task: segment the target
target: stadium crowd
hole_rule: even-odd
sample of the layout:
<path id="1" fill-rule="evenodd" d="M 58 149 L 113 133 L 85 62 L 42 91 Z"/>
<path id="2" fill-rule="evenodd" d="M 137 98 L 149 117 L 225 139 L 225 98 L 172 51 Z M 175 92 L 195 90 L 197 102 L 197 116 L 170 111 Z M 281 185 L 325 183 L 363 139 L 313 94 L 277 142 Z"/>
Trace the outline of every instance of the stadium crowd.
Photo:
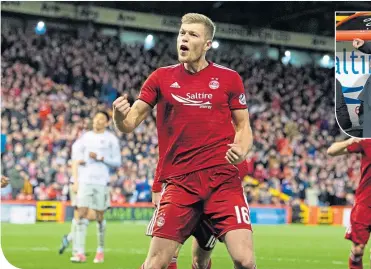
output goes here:
<path id="1" fill-rule="evenodd" d="M 124 93 L 129 94 L 131 101 L 135 100 L 146 77 L 158 67 L 177 63 L 174 38 L 161 36 L 152 49 L 146 50 L 142 44 L 130 45 L 121 43 L 118 38 L 95 33 L 90 39 L 80 39 L 71 34 L 59 32 L 39 36 L 18 31 L 3 30 L 1 63 L 2 75 L 1 121 L 2 139 L 5 144 L 5 151 L 2 150 L 2 173 L 11 179 L 10 185 L 2 191 L 2 199 L 35 200 L 67 200 L 69 179 L 71 174 L 70 159 L 72 142 L 84 131 L 88 129 L 93 115 L 100 110 L 109 110 L 114 99 Z M 339 205 L 352 204 L 359 174 L 359 163 L 356 156 L 331 158 L 326 155 L 326 150 L 339 134 L 334 114 L 333 91 L 333 70 L 315 66 L 295 67 L 270 59 L 254 59 L 249 55 L 244 54 L 241 45 L 236 45 L 231 49 L 220 49 L 211 51 L 208 58 L 212 61 L 236 70 L 244 80 L 254 138 L 254 146 L 247 159 L 248 167 L 244 183 L 249 203 L 272 204 L 292 203 L 300 199 L 311 205 Z M 113 203 L 151 201 L 151 187 L 157 162 L 157 152 L 156 109 L 133 134 L 116 134 L 120 138 L 123 166 L 116 171 L 112 171 L 111 182 Z M 289 200 L 283 199 L 280 193 L 290 196 Z"/>

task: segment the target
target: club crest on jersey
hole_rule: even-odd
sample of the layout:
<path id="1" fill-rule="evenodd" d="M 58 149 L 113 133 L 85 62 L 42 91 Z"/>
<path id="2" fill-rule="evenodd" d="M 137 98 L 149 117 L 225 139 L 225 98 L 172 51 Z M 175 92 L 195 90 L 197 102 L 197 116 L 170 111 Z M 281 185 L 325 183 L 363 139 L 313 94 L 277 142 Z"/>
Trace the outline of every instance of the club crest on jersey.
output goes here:
<path id="1" fill-rule="evenodd" d="M 245 94 L 241 94 L 239 97 L 239 103 L 242 105 L 246 105 L 246 99 Z"/>
<path id="2" fill-rule="evenodd" d="M 211 78 L 211 82 L 210 80 L 209 85 L 210 88 L 215 90 L 215 89 L 219 88 L 219 84 L 220 85 L 218 81 L 218 78 Z"/>
<path id="3" fill-rule="evenodd" d="M 164 219 L 165 214 L 160 214 L 157 219 L 157 225 L 158 227 L 162 227 L 165 223 L 165 217 Z"/>

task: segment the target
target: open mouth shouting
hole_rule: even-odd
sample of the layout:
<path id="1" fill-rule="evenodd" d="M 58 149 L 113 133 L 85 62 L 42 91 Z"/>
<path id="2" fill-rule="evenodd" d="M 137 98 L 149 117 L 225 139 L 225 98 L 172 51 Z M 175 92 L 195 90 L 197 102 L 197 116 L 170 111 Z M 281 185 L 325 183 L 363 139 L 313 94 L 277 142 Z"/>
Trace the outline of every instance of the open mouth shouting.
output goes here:
<path id="1" fill-rule="evenodd" d="M 180 51 L 182 55 L 189 51 L 189 48 L 185 45 L 181 45 L 180 47 Z"/>

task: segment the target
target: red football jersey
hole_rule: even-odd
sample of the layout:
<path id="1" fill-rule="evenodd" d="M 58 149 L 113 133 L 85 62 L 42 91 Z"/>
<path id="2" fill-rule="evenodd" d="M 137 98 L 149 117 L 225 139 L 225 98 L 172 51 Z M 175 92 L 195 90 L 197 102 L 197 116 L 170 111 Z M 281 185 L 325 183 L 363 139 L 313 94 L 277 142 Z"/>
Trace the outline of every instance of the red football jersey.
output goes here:
<path id="1" fill-rule="evenodd" d="M 160 68 L 153 72 L 145 82 L 140 92 L 139 99 L 154 107 L 157 103 L 157 125 L 159 145 L 159 164 L 161 168 L 159 172 L 159 179 L 165 179 L 181 175 L 217 165 L 228 163 L 225 158 L 226 152 L 230 148 L 226 145 L 232 143 L 235 131 L 231 123 L 231 109 L 247 109 L 243 83 L 237 72 L 227 68 L 210 62 L 206 68 L 194 74 L 189 73 L 181 64 Z"/>
<path id="2" fill-rule="evenodd" d="M 159 177 L 160 166 L 158 165 L 155 172 L 153 185 L 152 186 L 152 191 L 155 192 L 160 192 L 162 189 L 162 183 Z M 244 161 L 237 165 L 237 167 L 239 171 L 239 176 L 242 181 L 247 174 L 248 176 L 248 169 L 247 162 L 245 159 Z"/>
<path id="3" fill-rule="evenodd" d="M 237 167 L 239 171 L 239 175 L 241 179 L 241 180 L 245 179 L 243 178 L 249 174 L 248 171 L 248 164 L 246 160 L 244 160 L 244 161 L 237 165 Z"/>
<path id="4" fill-rule="evenodd" d="M 349 153 L 362 153 L 361 168 L 361 179 L 358 187 L 356 191 L 356 195 L 355 202 L 364 204 L 371 207 L 371 139 L 365 139 L 358 143 L 354 143 L 347 147 Z"/>

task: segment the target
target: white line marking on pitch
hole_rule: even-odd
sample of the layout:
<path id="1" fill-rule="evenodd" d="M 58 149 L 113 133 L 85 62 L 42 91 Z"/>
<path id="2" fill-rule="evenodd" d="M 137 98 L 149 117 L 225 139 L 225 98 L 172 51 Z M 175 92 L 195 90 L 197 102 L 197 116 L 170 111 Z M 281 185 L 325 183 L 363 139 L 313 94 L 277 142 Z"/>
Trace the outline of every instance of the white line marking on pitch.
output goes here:
<path id="1" fill-rule="evenodd" d="M 260 256 L 256 256 L 257 260 L 265 260 L 281 262 L 289 262 L 296 263 L 301 262 L 310 263 L 314 263 L 318 264 L 322 261 L 316 260 L 307 259 L 289 258 L 276 258 Z M 129 249 L 117 248 L 106 248 L 104 252 L 121 253 L 133 254 L 142 255 L 147 255 L 147 249 L 127 248 Z M 6 251 L 14 251 L 37 252 L 44 252 L 57 251 L 57 248 L 53 249 L 46 247 L 33 247 L 29 248 L 21 247 L 11 247 L 9 248 L 5 248 Z M 229 258 L 229 255 L 218 255 L 212 259 L 225 259 Z M 332 264 L 341 265 L 347 264 L 342 261 L 331 261 Z M 87 252 L 93 252 L 96 250 L 92 248 L 87 250 Z M 182 255 L 181 252 L 181 256 L 189 256 L 191 255 Z"/>

